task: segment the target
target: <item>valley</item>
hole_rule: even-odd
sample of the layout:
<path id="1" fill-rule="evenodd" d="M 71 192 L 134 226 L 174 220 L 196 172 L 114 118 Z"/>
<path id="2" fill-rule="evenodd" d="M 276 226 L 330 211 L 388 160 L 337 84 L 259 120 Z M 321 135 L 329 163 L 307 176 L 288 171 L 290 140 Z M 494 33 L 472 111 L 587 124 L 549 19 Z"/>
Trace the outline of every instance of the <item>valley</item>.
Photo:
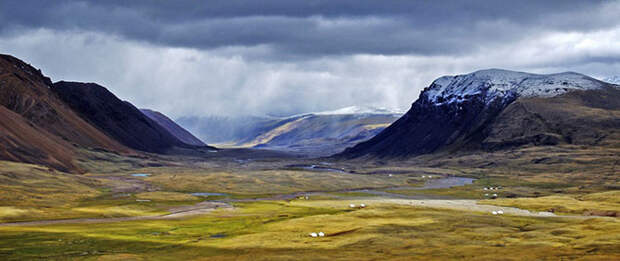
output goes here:
<path id="1" fill-rule="evenodd" d="M 546 149 L 526 148 L 511 152 L 524 162 L 509 159 L 509 154 L 492 152 L 488 155 L 441 157 L 405 161 L 375 160 L 362 162 L 288 157 L 263 151 L 225 150 L 210 154 L 206 161 L 199 157 L 152 155 L 146 158 L 124 157 L 99 152 L 96 161 L 82 163 L 90 169 L 83 175 L 70 174 L 21 163 L 2 162 L 2 206 L 0 212 L 0 258 L 8 260 L 45 258 L 54 259 L 99 260 L 201 259 L 210 260 L 273 260 L 294 258 L 303 260 L 356 258 L 362 260 L 381 258 L 395 259 L 412 257 L 447 259 L 480 257 L 515 252 L 526 253 L 513 259 L 572 258 L 588 257 L 603 260 L 615 259 L 619 254 L 616 248 L 620 226 L 616 217 L 620 208 L 617 174 L 608 164 L 617 160 L 617 149 L 570 150 L 563 155 Z M 485 197 L 485 187 L 500 187 L 497 200 Z M 323 231 L 326 237 L 312 238 L 308 233 Z M 528 159 L 539 159 L 544 155 L 550 157 L 542 163 Z M 118 164 L 97 164 L 104 159 Z M 495 210 L 504 210 L 504 215 L 492 215 Z M 512 164 L 522 165 L 518 172 Z M 452 177 L 472 178 L 460 181 Z M 459 182 L 442 182 L 452 178 Z M 191 193 L 208 193 L 197 197 Z M 495 161 L 494 157 L 507 159 Z"/>
<path id="2" fill-rule="evenodd" d="M 37 69 L 12 56 L 2 55 L 0 61 L 0 260 L 409 260 L 499 259 L 506 260 L 620 260 L 620 171 L 620 87 L 578 73 L 536 74 L 490 69 L 463 75 L 440 77 L 424 90 L 405 115 L 388 110 L 353 106 L 338 110 L 258 119 L 241 117 L 215 124 L 213 119 L 187 119 L 176 122 L 159 111 L 137 108 L 99 84 L 61 81 L 54 83 Z M 217 146 L 202 140 L 183 127 L 205 130 L 230 146 Z"/>

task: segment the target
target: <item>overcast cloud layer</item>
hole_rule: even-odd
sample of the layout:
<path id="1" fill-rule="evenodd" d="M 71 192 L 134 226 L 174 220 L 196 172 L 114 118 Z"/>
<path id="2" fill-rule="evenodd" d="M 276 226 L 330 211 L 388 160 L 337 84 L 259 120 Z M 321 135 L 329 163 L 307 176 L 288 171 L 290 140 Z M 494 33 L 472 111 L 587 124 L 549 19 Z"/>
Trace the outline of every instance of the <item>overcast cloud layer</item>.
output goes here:
<path id="1" fill-rule="evenodd" d="M 99 83 L 138 106 L 156 109 L 174 117 L 198 115 L 266 114 L 281 115 L 332 109 L 353 105 L 370 105 L 406 110 L 432 80 L 446 74 L 459 74 L 492 67 L 541 73 L 576 71 L 596 77 L 605 77 L 620 74 L 620 1 L 358 1 L 230 1 L 21 1 L 0 1 L 0 52 L 13 55 L 40 68 L 54 80 L 73 80 Z"/>

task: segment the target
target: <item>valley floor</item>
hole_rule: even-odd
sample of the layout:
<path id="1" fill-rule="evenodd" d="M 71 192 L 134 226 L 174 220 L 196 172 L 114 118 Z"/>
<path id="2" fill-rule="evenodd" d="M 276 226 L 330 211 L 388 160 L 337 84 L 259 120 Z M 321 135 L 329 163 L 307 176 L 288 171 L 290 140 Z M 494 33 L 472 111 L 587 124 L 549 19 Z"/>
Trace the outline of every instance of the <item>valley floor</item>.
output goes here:
<path id="1" fill-rule="evenodd" d="M 0 259 L 5 260 L 286 260 L 417 260 L 489 259 L 500 260 L 620 260 L 620 193 L 615 165 L 617 151 L 593 150 L 561 153 L 544 148 L 515 151 L 520 157 L 505 162 L 506 155 L 495 154 L 437 159 L 422 158 L 410 161 L 390 162 L 375 160 L 338 162 L 325 159 L 307 159 L 270 153 L 261 158 L 248 151 L 226 151 L 203 157 L 154 156 L 146 158 L 127 158 L 96 152 L 80 163 L 90 172 L 80 175 L 63 173 L 40 166 L 0 161 Z M 324 232 L 325 237 L 310 237 L 313 233 Z"/>

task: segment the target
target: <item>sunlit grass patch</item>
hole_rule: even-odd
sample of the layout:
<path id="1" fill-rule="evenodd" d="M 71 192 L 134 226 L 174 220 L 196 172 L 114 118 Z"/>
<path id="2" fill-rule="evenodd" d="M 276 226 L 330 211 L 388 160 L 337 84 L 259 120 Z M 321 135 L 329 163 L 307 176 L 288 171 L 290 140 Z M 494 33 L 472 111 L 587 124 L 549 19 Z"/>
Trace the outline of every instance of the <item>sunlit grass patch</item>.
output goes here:
<path id="1" fill-rule="evenodd" d="M 14 207 L 6 206 L 4 207 L 0 207 L 0 220 L 8 218 L 17 218 L 25 216 L 40 214 L 42 212 L 32 209 L 26 209 Z"/>
<path id="2" fill-rule="evenodd" d="M 596 215 L 599 213 L 607 213 L 615 215 L 616 213 L 620 212 L 620 204 L 615 202 L 618 200 L 615 198 L 618 194 L 615 192 L 607 192 L 605 193 L 596 193 L 580 197 L 573 195 L 562 195 L 533 198 L 508 198 L 480 201 L 479 204 L 487 204 L 501 206 L 506 206 L 538 211 L 546 211 L 569 214 L 585 214 L 589 213 Z"/>
<path id="3" fill-rule="evenodd" d="M 581 197 L 580 198 L 581 200 L 590 201 L 594 201 L 611 203 L 620 204 L 620 190 L 615 190 L 613 191 L 601 192 L 588 194 Z"/>
<path id="4" fill-rule="evenodd" d="M 71 209 L 74 211 L 92 214 L 99 217 L 121 217 L 136 216 L 159 215 L 167 213 L 162 211 L 154 211 L 153 209 L 144 207 L 137 205 L 130 206 L 126 205 L 124 206 L 96 207 L 80 207 Z"/>
<path id="5" fill-rule="evenodd" d="M 587 257 L 615 259 L 620 255 L 616 248 L 620 241 L 620 222 L 611 219 L 589 220 L 521 217 L 513 216 L 491 216 L 481 213 L 421 208 L 400 205 L 371 203 L 369 207 L 362 209 L 349 209 L 348 204 L 362 202 L 346 200 L 295 200 L 290 202 L 272 201 L 235 203 L 235 210 L 217 210 L 205 215 L 178 220 L 155 220 L 97 224 L 75 224 L 29 227 L 0 227 L 0 259 L 27 259 L 42 257 L 90 259 L 124 257 L 148 260 L 159 259 L 177 260 L 198 259 L 272 260 L 279 259 L 314 260 L 318 257 L 331 260 L 344 259 L 368 260 L 377 259 L 481 259 L 496 259 L 500 256 L 531 260 Z M 326 237 L 312 238 L 307 233 L 323 231 Z"/>

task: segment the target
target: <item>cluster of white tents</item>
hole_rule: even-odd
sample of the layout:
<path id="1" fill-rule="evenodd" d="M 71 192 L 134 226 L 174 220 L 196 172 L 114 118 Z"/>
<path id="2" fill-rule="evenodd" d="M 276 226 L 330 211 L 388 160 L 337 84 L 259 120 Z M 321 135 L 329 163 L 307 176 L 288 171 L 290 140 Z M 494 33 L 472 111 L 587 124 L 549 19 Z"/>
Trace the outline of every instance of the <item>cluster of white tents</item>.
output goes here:
<path id="1" fill-rule="evenodd" d="M 485 187 L 482 189 L 486 191 L 489 190 L 498 190 L 502 188 L 500 187 Z"/>
<path id="2" fill-rule="evenodd" d="M 359 206 L 359 208 L 364 208 L 367 206 L 363 203 L 362 202 Z M 356 208 L 356 205 L 354 204 L 350 204 L 349 207 L 352 208 Z"/>
<path id="3" fill-rule="evenodd" d="M 320 232 L 316 233 L 317 232 L 313 232 L 309 234 L 312 237 L 324 237 L 325 235 L 325 233 L 324 232 Z"/>
<path id="4" fill-rule="evenodd" d="M 484 196 L 486 197 L 497 198 L 498 196 L 499 195 L 495 193 L 490 195 L 491 194 L 485 193 Z"/>
<path id="5" fill-rule="evenodd" d="M 502 210 L 499 210 L 495 211 L 490 212 L 494 215 L 503 215 L 504 213 L 504 211 Z"/>

